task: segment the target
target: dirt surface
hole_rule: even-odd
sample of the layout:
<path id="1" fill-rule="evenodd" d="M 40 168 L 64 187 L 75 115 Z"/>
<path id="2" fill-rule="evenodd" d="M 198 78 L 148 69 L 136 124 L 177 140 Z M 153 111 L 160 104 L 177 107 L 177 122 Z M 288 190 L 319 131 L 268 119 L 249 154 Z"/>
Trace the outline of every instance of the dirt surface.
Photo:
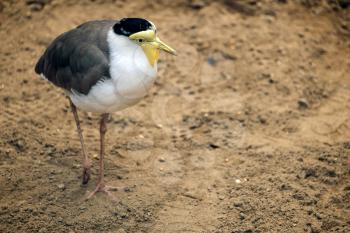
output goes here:
<path id="1" fill-rule="evenodd" d="M 149 1 L 6 1 L 0 2 L 0 204 L 0 232 L 246 232 L 350 232 L 350 65 L 349 8 L 344 0 L 341 8 L 316 1 L 221 1 L 214 3 L 207 1 L 163 1 L 156 3 Z M 112 185 L 127 187 L 114 193 L 119 201 L 113 202 L 103 193 L 88 201 L 84 201 L 86 194 L 94 188 L 97 176 L 98 161 L 94 159 L 93 176 L 87 187 L 81 186 L 81 151 L 73 117 L 62 91 L 37 77 L 33 71 L 36 61 L 50 41 L 63 32 L 85 21 L 94 19 L 121 18 L 127 16 L 147 17 L 156 24 L 161 38 L 176 49 L 180 55 L 173 57 L 163 54 L 159 63 L 159 78 L 148 96 L 139 104 L 124 111 L 113 114 L 107 135 L 106 180 Z M 79 112 L 90 157 L 96 157 L 99 147 L 98 116 Z"/>

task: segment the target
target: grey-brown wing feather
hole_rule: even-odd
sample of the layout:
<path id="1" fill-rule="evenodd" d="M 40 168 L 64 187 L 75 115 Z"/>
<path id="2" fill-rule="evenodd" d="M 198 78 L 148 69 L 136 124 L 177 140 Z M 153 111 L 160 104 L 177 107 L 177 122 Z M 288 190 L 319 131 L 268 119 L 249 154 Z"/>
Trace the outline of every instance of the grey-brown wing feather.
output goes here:
<path id="1" fill-rule="evenodd" d="M 112 21 L 106 20 L 104 21 L 93 21 L 85 23 L 72 30 L 61 35 L 51 43 L 39 60 L 35 68 L 35 72 L 39 74 L 43 74 L 46 78 L 57 86 L 61 87 L 69 91 L 74 90 L 83 94 L 88 94 L 92 86 L 102 79 L 110 78 L 109 69 L 109 59 L 107 39 L 108 30 L 118 21 Z"/>

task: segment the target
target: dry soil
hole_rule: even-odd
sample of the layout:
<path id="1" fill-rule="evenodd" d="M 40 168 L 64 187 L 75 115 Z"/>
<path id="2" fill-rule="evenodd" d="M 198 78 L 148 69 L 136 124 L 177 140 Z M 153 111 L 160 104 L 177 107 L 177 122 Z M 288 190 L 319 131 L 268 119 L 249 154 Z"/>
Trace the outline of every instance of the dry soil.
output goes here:
<path id="1" fill-rule="evenodd" d="M 321 1 L 271 1 L 159 1 L 50 1 L 17 1 L 6 0 L 0 2 L 0 232 L 170 232 L 245 232 L 350 232 L 350 64 L 349 7 L 341 0 L 343 9 Z M 127 187 L 113 193 L 119 200 L 113 203 L 105 194 L 100 194 L 88 201 L 84 201 L 86 194 L 94 188 L 97 176 L 98 160 L 94 159 L 92 181 L 85 187 L 81 186 L 81 150 L 72 114 L 62 91 L 35 75 L 34 65 L 45 48 L 57 35 L 88 20 L 110 18 L 117 19 L 128 16 L 146 17 L 157 25 L 159 36 L 177 50 L 180 55 L 173 57 L 163 54 L 159 63 L 159 77 L 147 97 L 136 106 L 114 114 L 108 123 L 106 166 L 106 180 L 112 185 Z M 98 116 L 79 111 L 90 157 L 97 157 L 99 147 Z"/>

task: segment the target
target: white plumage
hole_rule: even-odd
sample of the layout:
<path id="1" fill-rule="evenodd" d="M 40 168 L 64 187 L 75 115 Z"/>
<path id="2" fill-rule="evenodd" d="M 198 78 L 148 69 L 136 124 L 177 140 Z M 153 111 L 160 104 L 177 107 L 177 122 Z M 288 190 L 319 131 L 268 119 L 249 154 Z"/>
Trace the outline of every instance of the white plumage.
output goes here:
<path id="1" fill-rule="evenodd" d="M 112 29 L 108 31 L 107 40 L 109 47 L 110 70 L 111 79 L 103 79 L 93 86 L 87 95 L 85 95 L 78 93 L 73 90 L 69 95 L 73 103 L 79 108 L 85 111 L 103 113 L 109 113 L 121 110 L 138 102 L 145 96 L 155 80 L 157 73 L 157 64 L 156 62 L 152 68 L 142 48 L 137 44 L 128 39 L 127 37 L 115 34 Z"/>

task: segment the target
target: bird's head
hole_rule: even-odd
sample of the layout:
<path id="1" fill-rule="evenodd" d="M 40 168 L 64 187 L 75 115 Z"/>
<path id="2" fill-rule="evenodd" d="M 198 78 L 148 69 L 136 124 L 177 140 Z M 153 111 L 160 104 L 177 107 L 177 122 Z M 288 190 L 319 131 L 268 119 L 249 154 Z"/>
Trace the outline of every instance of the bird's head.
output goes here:
<path id="1" fill-rule="evenodd" d="M 153 66 L 158 59 L 159 55 L 159 51 L 162 50 L 173 55 L 176 55 L 176 51 L 158 38 L 156 29 L 155 25 L 151 22 L 147 20 L 140 18 L 124 18 L 114 25 L 113 29 L 116 34 L 126 36 L 135 43 L 141 46 L 150 64 Z"/>

